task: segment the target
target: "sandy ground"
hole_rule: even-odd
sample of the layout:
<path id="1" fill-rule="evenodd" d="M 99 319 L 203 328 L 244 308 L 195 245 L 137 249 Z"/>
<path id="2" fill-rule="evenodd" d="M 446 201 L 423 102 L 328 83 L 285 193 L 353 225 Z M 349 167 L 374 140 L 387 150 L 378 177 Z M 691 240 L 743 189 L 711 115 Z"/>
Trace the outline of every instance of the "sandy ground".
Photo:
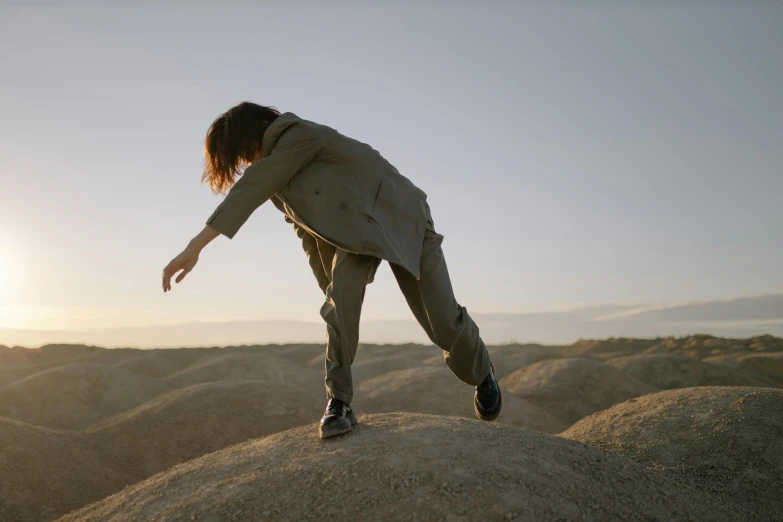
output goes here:
<path id="1" fill-rule="evenodd" d="M 177 509 L 208 521 L 239 513 L 237 519 L 257 519 L 265 510 L 270 520 L 315 518 L 317 503 L 345 489 L 349 506 L 333 506 L 345 520 L 399 519 L 656 520 L 719 519 L 732 512 L 740 519 L 782 519 L 780 463 L 770 455 L 783 454 L 777 416 L 782 381 L 783 341 L 769 336 L 737 340 L 694 336 L 675 339 L 581 341 L 570 346 L 508 345 L 488 347 L 503 389 L 504 409 L 495 424 L 474 422 L 473 388 L 459 381 L 446 367 L 439 347 L 414 345 L 360 345 L 355 362 L 355 407 L 364 425 L 353 434 L 325 447 L 317 438 L 317 421 L 325 408 L 323 345 L 238 346 L 163 350 L 108 349 L 77 345 L 50 345 L 37 349 L 0 347 L 0 521 L 48 521 L 116 493 L 99 508 L 119 520 L 168 520 Z M 116 500 L 146 481 L 157 486 L 139 492 L 139 509 Z M 232 474 L 231 466 L 255 457 L 267 471 Z M 545 435 L 561 433 L 590 445 Z M 282 511 L 289 501 L 300 506 Z M 160 486 L 170 480 L 177 488 Z"/>
<path id="2" fill-rule="evenodd" d="M 417 414 L 362 415 L 358 428 L 348 435 L 325 441 L 318 439 L 314 426 L 308 426 L 227 448 L 173 468 L 61 519 L 65 521 L 110 521 L 165 520 L 237 521 L 262 520 L 298 521 L 330 519 L 351 521 L 368 520 L 724 520 L 737 520 L 738 513 L 714 509 L 715 499 L 627 460 L 569 440 L 524 429 L 472 420 Z"/>

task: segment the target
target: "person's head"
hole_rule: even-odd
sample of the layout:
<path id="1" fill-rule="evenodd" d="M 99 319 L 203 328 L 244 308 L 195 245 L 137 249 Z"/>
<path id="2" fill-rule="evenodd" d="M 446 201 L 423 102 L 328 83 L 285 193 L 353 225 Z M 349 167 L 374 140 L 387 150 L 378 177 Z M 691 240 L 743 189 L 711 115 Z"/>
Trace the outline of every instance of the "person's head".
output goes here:
<path id="1" fill-rule="evenodd" d="M 280 113 L 276 108 L 263 106 L 248 102 L 242 102 L 217 117 L 208 129 L 204 144 L 205 164 L 201 182 L 207 182 L 212 192 L 219 194 L 227 192 L 246 166 L 260 159 L 261 153 L 262 138 L 268 126 Z"/>

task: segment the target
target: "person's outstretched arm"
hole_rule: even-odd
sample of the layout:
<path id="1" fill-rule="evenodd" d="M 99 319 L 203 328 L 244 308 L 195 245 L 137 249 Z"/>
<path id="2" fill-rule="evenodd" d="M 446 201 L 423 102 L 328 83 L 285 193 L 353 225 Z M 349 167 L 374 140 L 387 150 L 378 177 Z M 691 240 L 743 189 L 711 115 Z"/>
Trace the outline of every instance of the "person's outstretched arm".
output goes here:
<path id="1" fill-rule="evenodd" d="M 254 211 L 286 185 L 294 175 L 313 159 L 320 150 L 322 145 L 319 137 L 304 126 L 293 126 L 282 135 L 269 155 L 249 165 L 224 198 L 205 223 L 231 240 Z"/>
<path id="2" fill-rule="evenodd" d="M 218 231 L 207 225 L 199 234 L 190 241 L 185 249 L 177 256 L 163 269 L 162 282 L 163 292 L 171 291 L 171 278 L 178 272 L 182 271 L 176 278 L 175 283 L 181 282 L 188 273 L 193 269 L 197 262 L 201 250 L 210 242 L 220 234 Z"/>
<path id="3" fill-rule="evenodd" d="M 276 193 L 301 169 L 314 158 L 321 148 L 320 138 L 314 134 L 305 126 L 293 126 L 281 136 L 269 155 L 260 159 L 247 167 L 244 172 L 234 184 L 224 199 L 209 217 L 202 232 L 189 243 L 185 250 L 172 260 L 163 271 L 163 292 L 171 290 L 170 280 L 173 275 L 182 270 L 176 279 L 177 284 L 193 269 L 204 246 L 221 233 L 231 240 L 254 211 Z"/>

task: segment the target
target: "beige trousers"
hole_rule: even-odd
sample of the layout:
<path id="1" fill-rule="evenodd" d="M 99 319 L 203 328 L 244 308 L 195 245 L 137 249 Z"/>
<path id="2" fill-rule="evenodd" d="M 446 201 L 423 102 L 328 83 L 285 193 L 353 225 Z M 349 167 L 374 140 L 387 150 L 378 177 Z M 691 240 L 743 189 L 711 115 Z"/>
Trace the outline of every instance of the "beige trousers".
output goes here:
<path id="1" fill-rule="evenodd" d="M 435 232 L 431 217 L 424 241 L 420 267 L 421 272 L 419 280 L 399 265 L 389 263 L 399 286 L 413 314 L 432 342 L 443 350 L 445 363 L 460 380 L 474 387 L 484 380 L 489 371 L 489 357 L 476 324 L 469 315 L 465 307 L 459 305 L 455 298 L 441 245 L 444 237 Z M 325 363 L 325 384 L 327 397 L 338 399 L 350 404 L 353 397 L 351 367 L 358 346 L 360 317 L 366 286 L 371 283 L 381 260 L 371 256 L 347 252 L 315 237 L 294 223 L 294 228 L 301 239 L 312 269 L 326 298 L 320 312 L 327 325 L 328 338 Z"/>

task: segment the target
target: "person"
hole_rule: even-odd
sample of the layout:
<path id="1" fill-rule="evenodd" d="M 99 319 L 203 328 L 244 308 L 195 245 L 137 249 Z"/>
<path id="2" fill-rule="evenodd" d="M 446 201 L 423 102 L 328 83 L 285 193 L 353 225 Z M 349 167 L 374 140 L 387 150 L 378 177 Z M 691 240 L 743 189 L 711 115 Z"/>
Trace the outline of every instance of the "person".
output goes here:
<path id="1" fill-rule="evenodd" d="M 269 200 L 279 209 L 298 235 L 325 299 L 320 311 L 328 329 L 325 362 L 326 409 L 319 426 L 320 437 L 327 438 L 349 431 L 358 423 L 351 405 L 354 393 L 351 369 L 358 345 L 360 316 L 367 285 L 372 282 L 380 262 L 386 259 L 415 318 L 435 345 L 442 349 L 446 364 L 458 379 L 474 387 L 474 410 L 479 419 L 491 421 L 498 417 L 502 406 L 501 393 L 488 352 L 473 319 L 455 298 L 442 248 L 443 236 L 436 232 L 426 194 L 405 177 L 375 149 L 328 126 L 250 102 L 241 102 L 216 118 L 209 128 L 205 140 L 205 165 L 202 179 L 214 193 L 226 196 L 209 217 L 204 228 L 163 270 L 163 292 L 170 291 L 172 276 L 178 284 L 195 267 L 202 249 L 213 239 L 221 234 L 231 239 L 259 206 Z"/>

